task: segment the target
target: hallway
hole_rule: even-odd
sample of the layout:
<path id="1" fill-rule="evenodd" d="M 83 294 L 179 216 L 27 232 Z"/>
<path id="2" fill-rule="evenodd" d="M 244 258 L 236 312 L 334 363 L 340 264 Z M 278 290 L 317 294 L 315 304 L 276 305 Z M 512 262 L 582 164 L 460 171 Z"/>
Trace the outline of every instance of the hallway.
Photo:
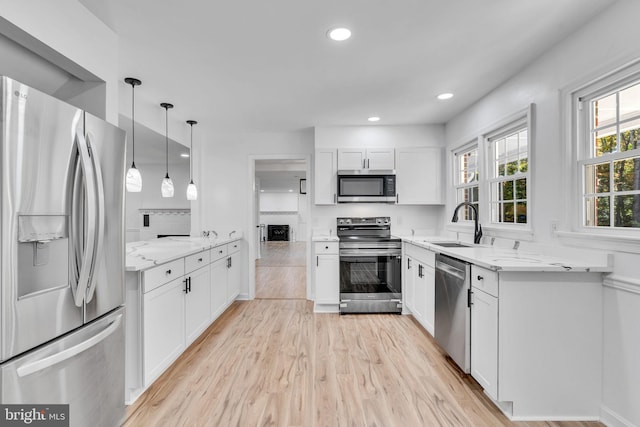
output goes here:
<path id="1" fill-rule="evenodd" d="M 306 242 L 275 241 L 261 242 L 261 258 L 256 260 L 256 293 L 255 298 L 260 299 L 306 299 Z"/>

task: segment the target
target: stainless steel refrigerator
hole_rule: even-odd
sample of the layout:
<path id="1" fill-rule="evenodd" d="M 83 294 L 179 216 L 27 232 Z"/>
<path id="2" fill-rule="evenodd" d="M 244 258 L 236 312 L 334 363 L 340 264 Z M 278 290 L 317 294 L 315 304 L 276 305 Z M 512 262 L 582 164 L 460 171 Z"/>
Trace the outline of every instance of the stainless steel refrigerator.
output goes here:
<path id="1" fill-rule="evenodd" d="M 124 419 L 124 206 L 125 132 L 77 108 L 6 77 L 2 77 L 0 176 L 1 199 L 0 234 L 0 373 L 1 379 L 0 404 L 69 404 L 70 426 L 119 426 Z"/>

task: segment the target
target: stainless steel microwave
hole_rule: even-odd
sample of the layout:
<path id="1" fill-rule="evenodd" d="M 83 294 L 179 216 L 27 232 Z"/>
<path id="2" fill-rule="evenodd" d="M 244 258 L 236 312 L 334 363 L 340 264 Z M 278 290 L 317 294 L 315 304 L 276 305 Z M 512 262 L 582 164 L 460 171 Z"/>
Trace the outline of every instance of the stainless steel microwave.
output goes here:
<path id="1" fill-rule="evenodd" d="M 396 203 L 396 178 L 395 171 L 391 170 L 387 171 L 378 170 L 374 171 L 364 170 L 339 170 L 337 178 L 337 199 L 338 203 Z"/>

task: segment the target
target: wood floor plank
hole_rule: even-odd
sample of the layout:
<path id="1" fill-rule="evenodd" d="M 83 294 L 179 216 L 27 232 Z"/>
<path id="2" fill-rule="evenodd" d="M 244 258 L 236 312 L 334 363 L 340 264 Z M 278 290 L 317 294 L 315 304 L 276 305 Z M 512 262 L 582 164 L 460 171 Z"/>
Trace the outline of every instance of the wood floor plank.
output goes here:
<path id="1" fill-rule="evenodd" d="M 288 426 L 292 427 L 339 426 L 351 427 L 370 426 L 472 426 L 573 427 L 602 426 L 598 423 L 541 422 L 512 423 L 492 404 L 475 381 L 452 365 L 430 335 L 408 316 L 313 314 L 313 302 L 302 300 L 257 300 L 234 303 L 127 411 L 126 427 L 149 426 Z"/>

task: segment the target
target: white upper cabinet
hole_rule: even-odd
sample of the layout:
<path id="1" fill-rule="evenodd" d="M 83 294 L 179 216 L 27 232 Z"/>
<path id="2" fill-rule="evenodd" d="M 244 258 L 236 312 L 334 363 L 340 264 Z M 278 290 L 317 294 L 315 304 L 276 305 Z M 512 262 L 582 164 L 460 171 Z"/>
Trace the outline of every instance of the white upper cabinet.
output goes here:
<path id="1" fill-rule="evenodd" d="M 316 205 L 332 205 L 337 203 L 337 165 L 336 158 L 337 149 L 319 149 L 315 151 L 314 199 Z"/>
<path id="2" fill-rule="evenodd" d="M 423 147 L 419 148 L 396 148 L 396 182 L 397 204 L 406 205 L 444 204 L 443 195 L 443 170 L 442 166 L 443 158 L 443 149 L 438 147 Z"/>
<path id="3" fill-rule="evenodd" d="M 338 150 L 338 170 L 391 170 L 395 169 L 395 148 L 383 147 L 381 148 L 346 148 Z"/>

